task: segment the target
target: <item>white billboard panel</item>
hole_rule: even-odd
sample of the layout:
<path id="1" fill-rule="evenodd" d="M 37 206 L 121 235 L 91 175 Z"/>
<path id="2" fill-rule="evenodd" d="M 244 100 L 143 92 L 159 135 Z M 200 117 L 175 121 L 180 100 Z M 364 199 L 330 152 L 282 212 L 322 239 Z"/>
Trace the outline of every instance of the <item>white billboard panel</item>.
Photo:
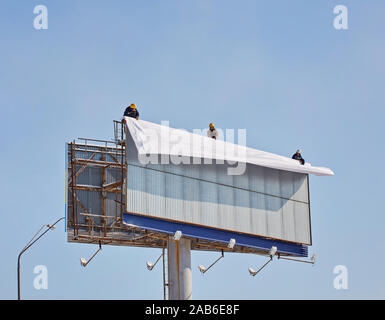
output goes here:
<path id="1" fill-rule="evenodd" d="M 126 140 L 127 165 L 126 190 L 126 212 L 164 220 L 229 231 L 302 244 L 311 245 L 310 210 L 308 188 L 308 175 L 304 173 L 280 170 L 247 163 L 245 172 L 241 175 L 228 175 L 229 164 L 189 164 L 142 164 L 138 159 L 138 150 L 129 132 Z"/>

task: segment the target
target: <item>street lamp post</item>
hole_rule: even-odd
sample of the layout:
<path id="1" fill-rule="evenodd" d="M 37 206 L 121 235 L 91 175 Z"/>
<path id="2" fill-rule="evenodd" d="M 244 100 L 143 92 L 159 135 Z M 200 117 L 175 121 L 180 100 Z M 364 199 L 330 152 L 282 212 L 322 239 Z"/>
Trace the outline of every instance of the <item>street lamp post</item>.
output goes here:
<path id="1" fill-rule="evenodd" d="M 27 250 L 43 236 L 49 231 L 49 230 L 54 229 L 56 224 L 63 219 L 65 219 L 65 217 L 63 217 L 59 219 L 53 224 L 51 226 L 50 224 L 46 225 L 43 225 L 30 241 L 27 244 L 18 255 L 17 270 L 17 275 L 18 295 L 18 300 L 22 299 L 21 298 L 20 291 L 20 260 L 23 253 Z M 47 227 L 47 231 L 46 229 L 39 237 L 35 239 L 35 238 L 41 231 L 44 227 Z"/>

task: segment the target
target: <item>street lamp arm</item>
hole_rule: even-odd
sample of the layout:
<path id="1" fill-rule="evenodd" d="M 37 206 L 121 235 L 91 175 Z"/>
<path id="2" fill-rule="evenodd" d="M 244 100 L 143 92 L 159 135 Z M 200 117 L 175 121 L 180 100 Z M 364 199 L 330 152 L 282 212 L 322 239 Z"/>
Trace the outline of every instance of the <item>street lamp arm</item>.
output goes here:
<path id="1" fill-rule="evenodd" d="M 44 232 L 36 239 L 32 242 L 30 241 L 28 245 L 23 248 L 19 255 L 19 259 L 21 256 L 21 255 L 35 243 L 45 234 L 51 229 L 59 222 L 63 219 L 65 219 L 65 217 L 63 217 L 59 219 L 53 224 L 49 226 L 51 227 L 47 227 L 48 229 Z M 40 231 L 43 228 L 40 228 L 39 233 Z M 36 237 L 36 236 L 37 235 L 33 236 Z"/>
<path id="2" fill-rule="evenodd" d="M 46 230 L 37 238 L 33 241 L 32 241 L 36 236 L 42 229 L 44 226 L 39 229 L 39 230 L 26 246 L 22 249 L 18 256 L 17 268 L 18 286 L 18 300 L 20 300 L 20 260 L 23 253 L 27 250 L 43 236 L 50 230 L 59 222 L 64 219 L 66 218 L 64 217 L 59 218 L 54 224 L 47 226 L 47 230 Z"/>

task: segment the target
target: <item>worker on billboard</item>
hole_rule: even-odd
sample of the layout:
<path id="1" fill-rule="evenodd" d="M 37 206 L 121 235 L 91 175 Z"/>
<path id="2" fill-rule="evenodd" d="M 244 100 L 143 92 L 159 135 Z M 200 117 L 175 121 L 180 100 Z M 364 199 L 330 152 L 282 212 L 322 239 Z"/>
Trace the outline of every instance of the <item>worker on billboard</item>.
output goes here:
<path id="1" fill-rule="evenodd" d="M 297 160 L 303 165 L 305 164 L 305 160 L 303 158 L 301 154 L 301 150 L 299 148 L 294 155 L 293 154 L 292 159 Z"/>
<path id="2" fill-rule="evenodd" d="M 124 116 L 134 118 L 137 120 L 139 120 L 139 113 L 135 104 L 131 104 L 130 106 L 125 109 Z"/>
<path id="3" fill-rule="evenodd" d="M 215 128 L 214 124 L 212 123 L 210 123 L 209 126 L 209 130 L 207 132 L 207 136 L 210 138 L 212 138 L 216 140 L 218 137 L 218 132 Z"/>

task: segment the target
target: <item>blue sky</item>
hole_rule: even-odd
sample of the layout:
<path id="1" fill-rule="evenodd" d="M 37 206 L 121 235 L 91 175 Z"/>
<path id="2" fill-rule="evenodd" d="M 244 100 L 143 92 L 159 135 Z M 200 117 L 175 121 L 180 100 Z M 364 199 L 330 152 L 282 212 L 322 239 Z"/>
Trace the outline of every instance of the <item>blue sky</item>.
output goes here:
<path id="1" fill-rule="evenodd" d="M 43 223 L 51 223 L 64 214 L 64 192 L 65 142 L 78 137 L 109 139 L 113 136 L 113 119 L 119 119 L 126 105 L 136 102 L 143 119 L 158 123 L 168 119 L 172 127 L 189 129 L 204 128 L 212 121 L 220 128 L 247 128 L 247 146 L 289 156 L 300 146 L 306 159 L 313 164 L 330 167 L 337 174 L 333 177 L 311 177 L 310 181 L 313 245 L 309 251 L 318 253 L 316 266 L 276 261 L 259 276 L 250 278 L 246 268 L 262 266 L 266 258 L 252 255 L 229 254 L 202 278 L 197 268 L 198 264 L 209 265 L 220 254 L 199 252 L 192 253 L 194 299 L 385 299 L 384 214 L 380 200 L 383 195 L 385 177 L 382 168 L 385 155 L 383 144 L 385 45 L 383 36 L 385 1 L 299 1 L 197 1 L 11 1 L 2 1 L 0 25 L 0 105 L 1 109 L 0 144 L 1 196 L 0 253 L 0 299 L 16 299 L 16 255 Z M 162 274 L 160 266 L 150 273 L 145 267 L 145 260 L 156 260 L 160 250 L 123 247 L 106 247 L 86 269 L 80 268 L 79 257 L 90 257 L 97 247 L 86 245 L 68 244 L 63 224 L 49 233 L 22 258 L 22 298 L 34 299 L 162 299 Z M 348 7 L 349 29 L 337 31 L 333 26 L 333 8 L 340 3 Z M 48 7 L 48 30 L 33 29 L 33 7 L 42 3 Z M 49 278 L 49 290 L 35 290 L 33 285 L 35 265 L 47 265 Z M 348 270 L 348 290 L 336 290 L 333 286 L 335 265 L 345 265 Z"/>

